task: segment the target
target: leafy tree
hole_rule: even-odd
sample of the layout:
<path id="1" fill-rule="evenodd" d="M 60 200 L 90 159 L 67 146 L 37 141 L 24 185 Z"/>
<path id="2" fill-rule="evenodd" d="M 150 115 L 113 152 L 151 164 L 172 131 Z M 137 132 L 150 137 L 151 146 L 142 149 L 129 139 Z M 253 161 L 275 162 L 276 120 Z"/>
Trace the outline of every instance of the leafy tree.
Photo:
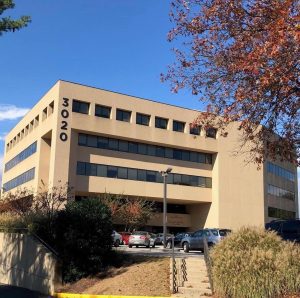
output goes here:
<path id="1" fill-rule="evenodd" d="M 299 165 L 300 149 L 300 99 L 300 0 L 189 0 L 173 0 L 170 15 L 175 27 L 169 32 L 168 39 L 173 42 L 179 38 L 180 46 L 175 50 L 176 56 L 175 64 L 169 66 L 167 73 L 162 76 L 162 80 L 168 80 L 171 84 L 171 88 L 175 92 L 182 88 L 187 88 L 203 102 L 207 104 L 207 111 L 200 114 L 194 124 L 217 127 L 223 136 L 228 135 L 228 125 L 238 120 L 243 140 L 242 145 L 250 145 L 250 155 L 252 160 L 259 164 L 267 158 L 286 160 Z"/>
<path id="2" fill-rule="evenodd" d="M 87 198 L 81 201 L 69 201 L 64 210 L 59 211 L 56 220 L 55 247 L 59 253 L 64 262 L 64 281 L 72 281 L 88 275 L 100 272 L 107 264 L 112 245 L 112 228 L 111 215 L 108 207 L 101 203 L 99 199 L 95 198 Z"/>
<path id="3" fill-rule="evenodd" d="M 13 32 L 27 26 L 30 21 L 31 23 L 31 18 L 28 16 L 22 16 L 18 19 L 11 19 L 11 17 L 6 17 L 0 18 L 0 34 L 1 36 L 3 32 L 8 32 L 12 31 Z M 10 9 L 14 9 L 15 5 L 13 0 L 0 0 L 0 15 L 2 15 L 5 10 Z"/>
<path id="4" fill-rule="evenodd" d="M 103 202 L 110 209 L 112 216 L 113 223 L 121 224 L 125 224 L 125 230 L 131 230 L 139 228 L 145 226 L 150 218 L 154 215 L 154 203 L 140 198 L 131 198 L 127 196 L 123 195 L 114 195 L 105 193 L 105 194 L 100 195 L 101 202 Z"/>

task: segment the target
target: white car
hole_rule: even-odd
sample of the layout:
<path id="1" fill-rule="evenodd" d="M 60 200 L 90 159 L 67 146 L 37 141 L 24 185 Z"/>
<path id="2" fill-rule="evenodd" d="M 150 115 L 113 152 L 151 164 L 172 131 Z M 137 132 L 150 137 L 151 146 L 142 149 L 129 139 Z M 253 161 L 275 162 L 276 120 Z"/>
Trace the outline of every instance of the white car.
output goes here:
<path id="1" fill-rule="evenodd" d="M 122 236 L 117 232 L 114 230 L 113 229 L 112 235 L 111 235 L 113 240 L 113 244 L 116 248 L 117 247 L 121 244 L 122 240 Z"/>

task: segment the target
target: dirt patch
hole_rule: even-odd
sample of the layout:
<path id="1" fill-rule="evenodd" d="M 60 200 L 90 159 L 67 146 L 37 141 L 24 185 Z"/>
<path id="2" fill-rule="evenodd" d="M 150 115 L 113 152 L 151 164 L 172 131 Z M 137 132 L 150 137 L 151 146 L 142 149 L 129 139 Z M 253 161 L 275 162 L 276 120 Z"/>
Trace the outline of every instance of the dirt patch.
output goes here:
<path id="1" fill-rule="evenodd" d="M 170 259 L 168 258 L 140 257 L 142 256 L 128 257 L 120 268 L 110 268 L 104 273 L 102 273 L 95 277 L 84 278 L 74 283 L 66 285 L 58 290 L 60 292 L 94 294 L 123 295 L 129 295 L 138 296 L 142 295 L 149 296 L 170 296 Z"/>

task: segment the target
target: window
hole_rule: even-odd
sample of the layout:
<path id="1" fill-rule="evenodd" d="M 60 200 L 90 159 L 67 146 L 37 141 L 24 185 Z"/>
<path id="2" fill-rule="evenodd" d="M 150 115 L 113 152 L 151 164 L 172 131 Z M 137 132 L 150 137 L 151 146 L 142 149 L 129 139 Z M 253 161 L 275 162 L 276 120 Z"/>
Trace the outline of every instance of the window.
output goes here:
<path id="1" fill-rule="evenodd" d="M 118 150 L 118 140 L 116 139 L 109 139 L 109 143 L 108 148 L 111 150 Z"/>
<path id="2" fill-rule="evenodd" d="M 105 165 L 97 165 L 97 176 L 102 177 L 107 177 L 107 166 Z"/>
<path id="3" fill-rule="evenodd" d="M 294 173 L 270 162 L 268 162 L 267 165 L 267 170 L 268 172 L 280 177 L 284 178 L 285 179 L 293 182 L 295 181 L 295 177 Z"/>
<path id="4" fill-rule="evenodd" d="M 87 143 L 87 135 L 83 134 L 79 134 L 78 139 L 78 144 L 81 145 L 86 145 Z"/>
<path id="5" fill-rule="evenodd" d="M 211 164 L 212 162 L 212 155 L 207 153 L 203 153 L 185 150 L 169 148 L 167 147 L 140 143 L 134 142 L 129 142 L 124 140 L 99 136 L 78 133 L 78 145 L 104 149 L 106 149 L 124 152 L 128 152 L 136 154 L 140 154 L 164 158 L 174 159 L 192 162 Z"/>
<path id="6" fill-rule="evenodd" d="M 291 200 L 295 200 L 295 193 L 292 192 L 279 187 L 268 184 L 268 194 L 282 198 L 283 198 Z"/>
<path id="7" fill-rule="evenodd" d="M 89 103 L 76 100 L 73 100 L 73 102 L 72 111 L 75 112 L 84 114 L 88 114 L 89 112 L 89 105 L 90 105 Z"/>
<path id="8" fill-rule="evenodd" d="M 128 152 L 137 154 L 138 152 L 138 144 L 133 142 L 129 142 L 129 148 Z"/>
<path id="9" fill-rule="evenodd" d="M 35 175 L 35 168 L 33 168 L 25 172 L 13 179 L 3 184 L 3 192 L 10 191 L 10 190 L 19 186 L 25 183 L 34 179 Z"/>
<path id="10" fill-rule="evenodd" d="M 156 180 L 156 172 L 154 171 L 146 171 L 146 181 L 153 182 L 157 181 Z"/>
<path id="11" fill-rule="evenodd" d="M 95 164 L 84 162 L 77 161 L 77 175 L 95 176 L 112 178 L 127 179 L 131 180 L 144 181 L 156 183 L 163 183 L 163 178 L 159 172 L 150 170 L 138 169 L 122 167 L 106 165 Z M 171 184 L 186 185 L 184 186 L 202 187 L 211 188 L 211 178 L 181 174 L 172 174 L 172 173 L 167 176 L 167 183 Z"/>
<path id="12" fill-rule="evenodd" d="M 133 180 L 138 180 L 137 169 L 130 169 L 129 167 L 128 172 L 128 179 Z"/>
<path id="13" fill-rule="evenodd" d="M 104 118 L 110 118 L 111 112 L 111 107 L 104 106 L 100 105 L 96 105 L 95 108 L 95 116 L 101 117 Z"/>
<path id="14" fill-rule="evenodd" d="M 136 124 L 145 125 L 145 126 L 149 126 L 150 118 L 150 116 L 148 115 L 137 113 L 136 116 Z"/>
<path id="15" fill-rule="evenodd" d="M 36 152 L 37 148 L 37 142 L 35 142 L 29 146 L 5 164 L 4 170 L 5 172 L 16 166 L 18 164 L 29 157 Z"/>
<path id="16" fill-rule="evenodd" d="M 119 167 L 118 170 L 118 178 L 121 179 L 127 179 L 127 168 Z"/>
<path id="17" fill-rule="evenodd" d="M 173 131 L 182 132 L 184 132 L 185 124 L 184 122 L 176 121 L 174 119 L 173 124 Z"/>
<path id="18" fill-rule="evenodd" d="M 162 147 L 157 146 L 156 149 L 156 154 L 154 154 L 158 157 L 165 157 L 165 149 L 166 148 Z"/>
<path id="19" fill-rule="evenodd" d="M 98 137 L 98 148 L 104 149 L 108 149 L 109 139 L 105 137 Z"/>
<path id="20" fill-rule="evenodd" d="M 130 111 L 120 110 L 122 109 L 117 109 L 117 113 L 116 118 L 117 120 L 126 122 L 130 122 L 131 117 L 131 113 Z"/>
<path id="21" fill-rule="evenodd" d="M 118 170 L 117 167 L 113 166 L 107 166 L 107 177 L 113 178 L 117 178 L 118 174 Z"/>
<path id="22" fill-rule="evenodd" d="M 190 126 L 190 134 L 195 135 L 200 135 L 201 127 L 202 126 L 195 125 L 194 127 L 191 123 Z"/>
<path id="23" fill-rule="evenodd" d="M 90 147 L 97 147 L 97 137 L 95 136 L 89 136 L 87 140 L 89 142 L 86 144 Z"/>
<path id="24" fill-rule="evenodd" d="M 126 152 L 128 152 L 128 143 L 127 141 L 119 140 L 119 151 Z"/>
<path id="25" fill-rule="evenodd" d="M 268 216 L 270 217 L 282 219 L 295 219 L 296 217 L 296 213 L 292 211 L 282 210 L 284 209 L 279 209 L 272 207 L 268 207 Z"/>
<path id="26" fill-rule="evenodd" d="M 155 127 L 158 128 L 163 129 L 167 129 L 168 121 L 168 119 L 157 117 L 155 117 Z"/>
<path id="27" fill-rule="evenodd" d="M 206 137 L 212 138 L 216 138 L 216 136 L 217 130 L 214 128 L 208 128 L 206 131 Z"/>

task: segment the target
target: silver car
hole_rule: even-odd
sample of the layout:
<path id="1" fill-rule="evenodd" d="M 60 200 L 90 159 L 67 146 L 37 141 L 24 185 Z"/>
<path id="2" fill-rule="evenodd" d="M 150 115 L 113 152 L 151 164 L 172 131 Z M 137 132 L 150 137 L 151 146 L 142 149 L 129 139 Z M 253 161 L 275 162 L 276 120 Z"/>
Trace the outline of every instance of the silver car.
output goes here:
<path id="1" fill-rule="evenodd" d="M 148 248 L 151 246 L 151 247 L 155 247 L 155 238 L 149 233 L 145 231 L 135 231 L 130 235 L 129 240 L 128 247 L 131 248 L 134 246 L 138 247 L 140 246 L 144 246 Z"/>

